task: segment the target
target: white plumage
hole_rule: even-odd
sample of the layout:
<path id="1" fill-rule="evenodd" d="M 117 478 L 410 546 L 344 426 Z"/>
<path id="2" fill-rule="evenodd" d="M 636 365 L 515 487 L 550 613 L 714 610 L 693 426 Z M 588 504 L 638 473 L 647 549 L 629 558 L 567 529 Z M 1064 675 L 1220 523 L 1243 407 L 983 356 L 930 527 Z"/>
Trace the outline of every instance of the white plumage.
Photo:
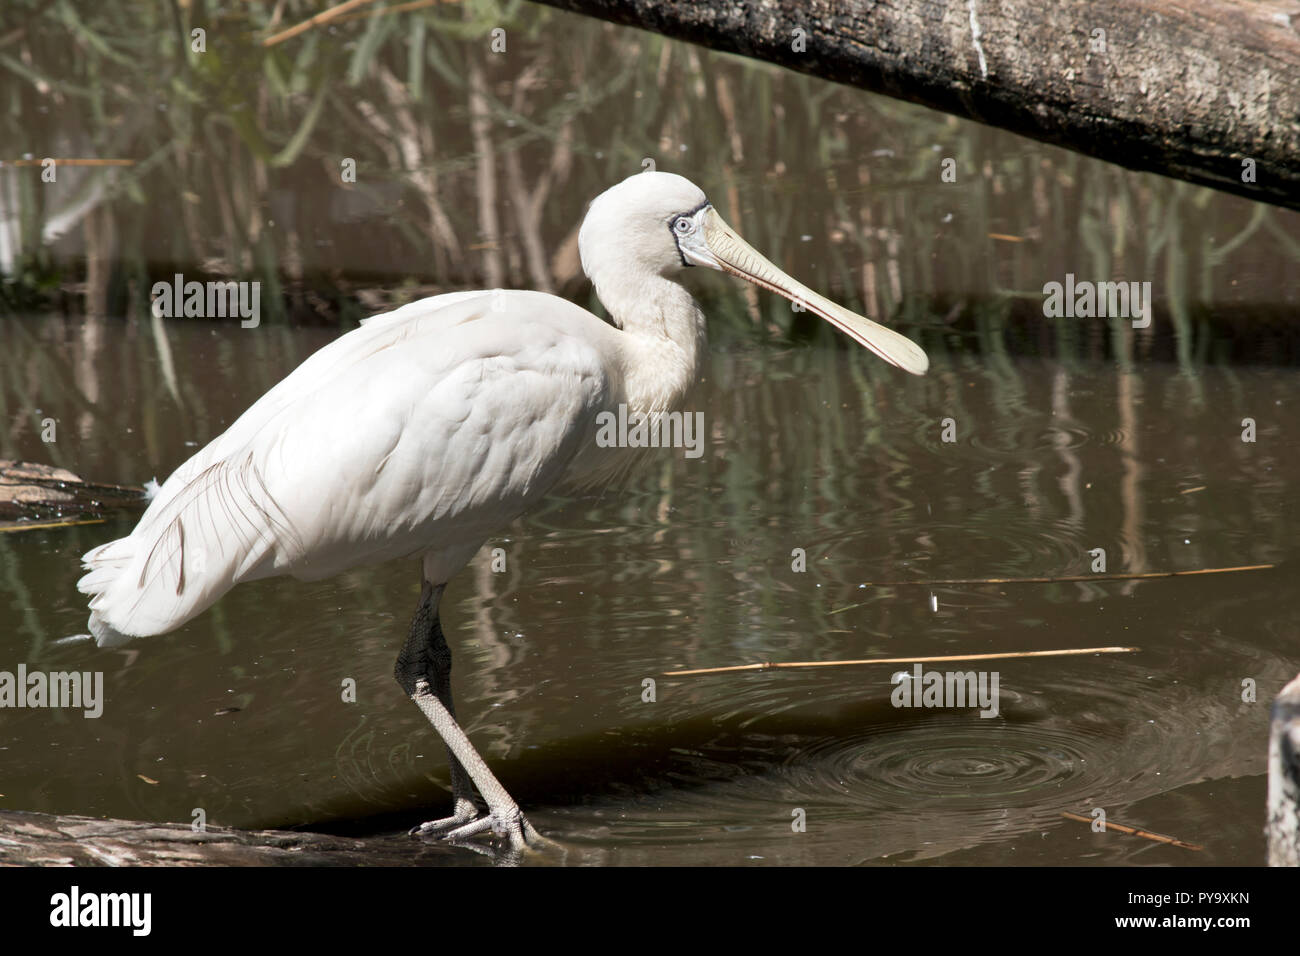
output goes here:
<path id="1" fill-rule="evenodd" d="M 436 296 L 377 317 L 314 354 L 168 478 L 131 535 L 88 552 L 81 590 L 92 595 L 90 628 L 100 645 L 171 630 L 199 614 L 236 583 L 283 573 L 310 580 L 392 558 L 422 555 L 433 580 L 442 581 L 466 562 L 488 536 L 522 512 L 556 484 L 595 428 L 595 415 L 620 391 L 603 366 L 601 347 L 617 331 L 566 301 L 529 291 Z"/>

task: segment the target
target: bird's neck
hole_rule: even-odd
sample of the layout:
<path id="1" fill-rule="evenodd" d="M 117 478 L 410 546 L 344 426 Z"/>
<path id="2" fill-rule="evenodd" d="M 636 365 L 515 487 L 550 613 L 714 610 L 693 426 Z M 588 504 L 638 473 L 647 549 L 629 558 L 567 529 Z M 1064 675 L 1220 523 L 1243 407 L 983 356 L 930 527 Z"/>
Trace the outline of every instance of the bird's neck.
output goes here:
<path id="1" fill-rule="evenodd" d="M 628 404 L 634 410 L 647 412 L 676 410 L 699 378 L 707 342 L 704 317 L 691 295 L 683 286 L 663 276 L 650 275 L 631 283 L 596 284 L 597 293 L 615 323 L 627 337 L 625 380 Z"/>

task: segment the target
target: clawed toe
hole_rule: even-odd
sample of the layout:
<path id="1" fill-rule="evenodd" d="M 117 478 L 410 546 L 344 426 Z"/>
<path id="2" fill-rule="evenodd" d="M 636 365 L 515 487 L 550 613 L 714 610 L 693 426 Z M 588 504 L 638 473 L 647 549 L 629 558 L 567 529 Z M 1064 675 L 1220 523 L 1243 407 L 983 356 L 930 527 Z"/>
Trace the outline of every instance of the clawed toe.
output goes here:
<path id="1" fill-rule="evenodd" d="M 412 836 L 432 836 L 445 838 L 452 832 L 479 818 L 479 813 L 472 801 L 465 799 L 457 800 L 452 816 L 447 817 L 423 823 L 411 828 L 407 833 Z"/>
<path id="2" fill-rule="evenodd" d="M 448 817 L 419 824 L 413 827 L 408 831 L 408 835 L 415 836 L 422 836 L 445 837 L 450 832 L 462 826 L 469 821 L 454 817 Z"/>
<path id="3" fill-rule="evenodd" d="M 453 816 L 425 823 L 412 828 L 409 832 L 414 836 L 430 836 L 447 843 L 456 844 L 469 840 L 490 830 L 495 836 L 508 839 L 512 849 L 522 849 L 540 837 L 515 806 L 502 810 L 493 810 L 483 815 L 472 809 L 466 814 L 459 808 Z"/>

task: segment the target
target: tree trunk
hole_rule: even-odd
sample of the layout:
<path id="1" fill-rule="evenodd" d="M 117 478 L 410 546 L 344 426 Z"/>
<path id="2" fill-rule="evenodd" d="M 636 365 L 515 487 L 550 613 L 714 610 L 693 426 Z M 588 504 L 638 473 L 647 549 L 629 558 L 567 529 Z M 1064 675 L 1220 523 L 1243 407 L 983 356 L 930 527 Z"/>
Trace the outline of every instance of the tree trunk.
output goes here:
<path id="1" fill-rule="evenodd" d="M 1269 749 L 1268 815 L 1268 861 L 1270 866 L 1300 866 L 1300 675 L 1285 687 L 1273 703 Z"/>
<path id="2" fill-rule="evenodd" d="M 848 0 L 540 0 L 549 5 L 663 33 L 674 38 L 769 61 L 824 78 L 904 99 L 1091 155 L 1130 168 L 1155 172 L 1300 210 L 1300 4 L 1291 0 L 1056 0 L 1047 4 L 1029 0 L 918 0 L 900 3 Z"/>

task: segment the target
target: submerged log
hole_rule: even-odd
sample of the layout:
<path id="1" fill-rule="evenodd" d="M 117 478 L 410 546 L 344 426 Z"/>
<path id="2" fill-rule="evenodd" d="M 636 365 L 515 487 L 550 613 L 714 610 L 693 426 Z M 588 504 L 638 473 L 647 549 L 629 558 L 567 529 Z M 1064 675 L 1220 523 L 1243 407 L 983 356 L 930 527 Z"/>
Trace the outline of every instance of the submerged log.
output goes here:
<path id="1" fill-rule="evenodd" d="M 68 470 L 40 463 L 0 460 L 0 532 L 53 527 L 102 521 L 106 511 L 128 507 L 142 507 L 147 503 L 146 490 L 141 487 L 98 484 L 86 481 Z"/>
<path id="2" fill-rule="evenodd" d="M 0 810 L 0 865 L 107 866 L 146 865 L 256 865 L 280 862 L 292 855 L 300 863 L 350 862 L 359 841 L 335 840 L 310 834 L 278 833 L 274 831 L 237 831 L 213 828 L 197 833 L 189 826 Z"/>
<path id="3" fill-rule="evenodd" d="M 873 0 L 751 0 L 725 4 L 707 0 L 540 0 L 550 5 L 653 31 L 720 50 L 763 59 L 830 80 L 893 96 L 1055 144 L 1133 169 L 1156 172 L 1296 209 L 1300 204 L 1300 2 L 1280 0 L 1061 0 L 1046 4 L 1020 0 L 878 3 Z"/>
<path id="4" fill-rule="evenodd" d="M 198 832 L 186 824 L 168 824 L 0 810 L 0 866 L 243 866 L 308 865 L 371 866 L 445 862 L 455 849 L 405 837 L 346 838 L 307 832 L 268 830 L 257 831 L 210 827 Z"/>
<path id="5" fill-rule="evenodd" d="M 1300 676 L 1296 676 L 1279 694 L 1273 703 L 1269 748 L 1268 817 L 1268 862 L 1270 866 L 1300 866 Z"/>

